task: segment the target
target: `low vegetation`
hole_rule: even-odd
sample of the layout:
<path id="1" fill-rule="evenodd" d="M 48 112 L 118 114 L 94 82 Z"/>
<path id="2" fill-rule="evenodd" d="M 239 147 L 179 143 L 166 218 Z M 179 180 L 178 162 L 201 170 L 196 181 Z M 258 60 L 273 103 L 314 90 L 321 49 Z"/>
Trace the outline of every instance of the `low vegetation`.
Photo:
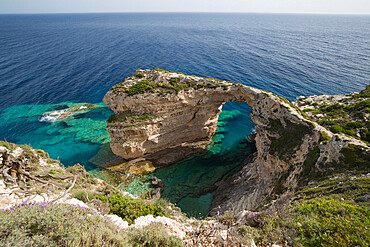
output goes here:
<path id="1" fill-rule="evenodd" d="M 131 243 L 135 246 L 154 247 L 178 247 L 182 246 L 182 242 L 179 238 L 172 236 L 168 236 L 165 230 L 163 224 L 154 222 L 142 229 L 134 229 L 128 233 L 129 238 Z"/>
<path id="2" fill-rule="evenodd" d="M 83 208 L 75 206 L 60 204 L 35 204 L 23 203 L 8 210 L 0 212 L 0 246 L 127 246 L 128 242 L 128 238 L 121 234 L 117 234 L 115 227 L 111 222 L 93 212 L 88 208 Z"/>
<path id="3" fill-rule="evenodd" d="M 277 212 L 270 214 L 255 214 L 247 221 L 246 225 L 239 227 L 240 233 L 247 238 L 253 238 L 261 246 L 266 246 L 271 243 L 276 243 L 285 246 L 368 246 L 370 242 L 370 218 L 369 201 L 362 199 L 369 190 L 369 177 L 364 177 L 364 173 L 351 177 L 345 176 L 338 178 L 333 177 L 324 181 L 318 182 L 306 187 L 296 193 L 296 198 L 288 210 L 281 212 Z"/>
<path id="4" fill-rule="evenodd" d="M 136 73 L 133 77 L 140 79 L 145 78 L 141 80 L 130 86 L 126 86 L 124 81 L 112 87 L 112 90 L 116 92 L 123 92 L 129 95 L 134 95 L 138 94 L 149 93 L 168 94 L 177 93 L 183 90 L 186 91 L 192 89 L 196 89 L 207 88 L 212 89 L 221 88 L 224 90 L 228 90 L 233 83 L 220 80 L 212 78 L 203 78 L 206 80 L 203 82 L 198 82 L 191 80 L 185 80 L 178 77 L 173 77 L 166 81 L 155 82 L 151 80 L 151 76 L 146 76 L 142 73 Z M 155 69 L 151 72 L 169 73 L 173 73 L 179 75 L 183 75 L 185 74 L 175 72 L 158 69 Z M 130 80 L 133 78 L 127 78 Z"/>
<path id="5" fill-rule="evenodd" d="M 0 213 L 0 246 L 68 246 L 72 247 L 79 246 L 176 246 L 182 246 L 180 238 L 169 236 L 162 225 L 154 223 L 142 229 L 131 229 L 127 231 L 117 232 L 116 226 L 112 222 L 96 213 L 95 209 L 81 207 L 73 205 L 46 203 L 26 203 L 19 204 L 8 210 L 2 210 Z"/>
<path id="6" fill-rule="evenodd" d="M 22 152 L 23 157 L 27 157 L 27 160 L 33 160 L 26 169 L 29 178 L 35 179 L 27 181 L 27 187 L 17 193 L 24 202 L 6 210 L 0 210 L 0 246 L 181 246 L 181 239 L 167 235 L 162 225 L 157 230 L 151 226 L 139 230 L 133 229 L 117 232 L 117 227 L 109 220 L 101 215 L 111 213 L 115 214 L 132 224 L 138 217 L 150 214 L 154 216 L 179 215 L 174 206 L 162 199 L 150 203 L 144 200 L 123 196 L 119 190 L 92 176 L 80 164 L 65 168 L 57 161 L 49 158 L 48 154 L 40 150 L 35 150 L 26 145 L 19 145 L 1 141 L 0 145 L 5 147 L 12 152 Z M 64 194 L 66 189 L 74 197 L 85 202 L 89 207 L 65 204 L 60 204 L 50 198 L 56 195 Z M 41 203 L 29 203 L 36 195 L 43 195 L 47 202 Z M 0 169 L 4 168 L 4 163 L 0 162 Z"/>
<path id="7" fill-rule="evenodd" d="M 308 114 L 321 125 L 329 129 L 334 133 L 342 133 L 361 140 L 370 145 L 370 122 L 368 119 L 370 112 L 370 84 L 365 89 L 358 94 L 350 94 L 338 102 L 330 101 L 330 99 L 320 104 L 316 102 L 310 103 L 311 107 L 305 109 L 304 111 Z"/>
<path id="8" fill-rule="evenodd" d="M 128 110 L 121 113 L 114 114 L 109 117 L 107 121 L 109 123 L 119 122 L 122 123 L 133 123 L 146 121 L 150 121 L 156 119 L 154 118 L 158 118 L 154 115 L 149 113 L 145 113 L 141 114 L 130 111 L 132 110 Z"/>

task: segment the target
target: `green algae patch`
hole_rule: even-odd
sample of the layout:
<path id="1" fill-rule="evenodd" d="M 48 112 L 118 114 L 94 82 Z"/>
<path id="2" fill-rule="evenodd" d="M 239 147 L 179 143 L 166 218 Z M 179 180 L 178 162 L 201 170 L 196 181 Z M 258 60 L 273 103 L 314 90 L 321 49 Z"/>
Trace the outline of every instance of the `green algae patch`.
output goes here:
<path id="1" fill-rule="evenodd" d="M 130 111 L 132 110 L 128 110 L 121 113 L 114 114 L 109 117 L 107 121 L 109 123 L 113 123 L 117 122 L 124 123 L 133 123 L 146 121 L 150 121 L 156 119 L 154 118 L 158 118 L 154 115 L 149 113 L 145 113 L 141 114 Z"/>
<path id="2" fill-rule="evenodd" d="M 148 176 L 144 176 L 142 177 L 135 177 L 135 179 L 125 188 L 125 192 L 126 191 L 133 195 L 137 196 L 141 198 L 145 198 L 153 188 L 152 188 L 150 183 L 145 181 Z"/>

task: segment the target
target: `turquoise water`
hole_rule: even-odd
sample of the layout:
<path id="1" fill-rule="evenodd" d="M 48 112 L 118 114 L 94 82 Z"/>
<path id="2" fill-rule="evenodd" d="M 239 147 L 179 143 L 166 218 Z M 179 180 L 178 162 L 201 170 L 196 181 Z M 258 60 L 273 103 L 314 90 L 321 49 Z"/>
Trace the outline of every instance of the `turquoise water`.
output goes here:
<path id="1" fill-rule="evenodd" d="M 156 170 L 152 175 L 156 176 L 164 181 L 166 186 L 162 196 L 178 206 L 189 215 L 196 216 L 206 216 L 209 211 L 213 195 L 213 191 L 211 187 L 217 182 L 241 169 L 241 162 L 255 149 L 254 145 L 246 141 L 246 137 L 252 133 L 255 125 L 251 120 L 249 116 L 251 109 L 246 103 L 232 103 L 225 104 L 219 118 L 218 130 L 213 139 L 213 142 L 206 151 L 188 158 L 171 166 Z"/>
<path id="2" fill-rule="evenodd" d="M 0 110 L 0 129 L 9 133 L 8 135 L 4 136 L 6 140 L 14 142 L 18 144 L 30 144 L 33 148 L 42 149 L 49 153 L 51 158 L 60 160 L 66 167 L 78 163 L 85 165 L 87 170 L 95 169 L 96 165 L 91 164 L 89 161 L 99 150 L 102 145 L 110 142 L 110 138 L 109 134 L 106 130 L 106 119 L 113 113 L 102 103 L 96 104 L 97 108 L 83 112 L 62 120 L 52 121 L 43 121 L 42 117 L 45 112 L 66 109 L 79 105 L 78 103 L 66 102 L 57 104 L 35 105 L 21 105 L 5 108 Z M 22 134 L 18 134 L 21 130 Z"/>

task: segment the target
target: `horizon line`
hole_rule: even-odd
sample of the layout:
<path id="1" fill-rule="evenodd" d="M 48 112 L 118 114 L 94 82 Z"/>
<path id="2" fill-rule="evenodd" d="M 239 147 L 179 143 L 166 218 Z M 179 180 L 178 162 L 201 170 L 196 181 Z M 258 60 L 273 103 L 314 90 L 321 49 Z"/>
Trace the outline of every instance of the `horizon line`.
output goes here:
<path id="1" fill-rule="evenodd" d="M 19 12 L 0 13 L 0 15 L 25 15 L 58 14 L 126 14 L 157 13 L 169 13 L 167 14 L 176 13 L 185 13 L 183 14 L 189 13 L 189 14 L 193 13 L 216 14 L 280 14 L 313 15 L 361 15 L 365 16 L 370 15 L 370 13 L 360 13 L 328 12 L 241 12 L 233 11 L 229 12 L 215 11 L 136 11 L 118 12 L 120 11 L 114 12 L 98 12 L 92 11 L 90 12 L 29 12 L 31 13 L 25 12 Z"/>

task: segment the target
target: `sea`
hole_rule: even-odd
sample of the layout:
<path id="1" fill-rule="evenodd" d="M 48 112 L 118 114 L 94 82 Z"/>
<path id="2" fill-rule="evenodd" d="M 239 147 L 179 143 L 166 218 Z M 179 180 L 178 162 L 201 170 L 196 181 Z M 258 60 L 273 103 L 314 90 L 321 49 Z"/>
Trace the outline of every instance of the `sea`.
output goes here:
<path id="1" fill-rule="evenodd" d="M 370 15 L 319 15 L 263 14 L 189 13 L 120 13 L 98 14 L 56 14 L 0 15 L 0 140 L 28 145 L 47 151 L 52 158 L 60 160 L 66 167 L 80 162 L 90 172 L 99 177 L 100 167 L 112 154 L 109 149 L 110 137 L 106 130 L 106 121 L 112 112 L 102 102 L 105 93 L 114 85 L 135 73 L 137 69 L 152 69 L 157 68 L 240 83 L 275 93 L 292 101 L 301 96 L 325 94 L 343 94 L 362 90 L 370 81 Z M 223 106 L 217 133 L 206 151 L 164 168 L 159 169 L 148 176 L 156 176 L 164 180 L 166 185 L 163 197 L 174 203 L 190 215 L 203 217 L 207 215 L 213 195 L 212 185 L 242 168 L 242 160 L 255 149 L 247 137 L 254 132 L 254 125 L 249 116 L 251 109 L 246 103 L 229 102 Z M 98 107 L 62 120 L 42 117 L 44 113 L 78 106 L 81 103 L 93 103 Z M 140 181 L 128 188 L 135 194 L 135 188 L 140 185 Z"/>

